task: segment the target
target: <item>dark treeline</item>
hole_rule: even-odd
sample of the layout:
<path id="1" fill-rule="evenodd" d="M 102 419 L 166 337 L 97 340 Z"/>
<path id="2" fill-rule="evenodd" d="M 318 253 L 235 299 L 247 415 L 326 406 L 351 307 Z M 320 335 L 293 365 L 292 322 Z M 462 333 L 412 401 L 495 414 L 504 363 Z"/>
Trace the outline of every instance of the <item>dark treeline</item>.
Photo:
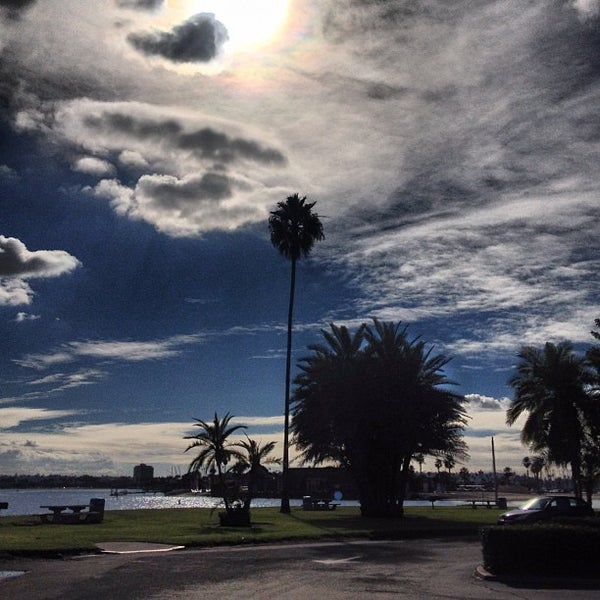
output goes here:
<path id="1" fill-rule="evenodd" d="M 30 475 L 16 475 L 0 475 L 0 488 L 4 489 L 11 488 L 23 489 L 32 488 L 59 488 L 63 487 L 80 488 L 132 488 L 134 484 L 132 477 L 126 476 L 102 476 L 80 475 L 51 474 L 47 475 L 38 474 Z"/>

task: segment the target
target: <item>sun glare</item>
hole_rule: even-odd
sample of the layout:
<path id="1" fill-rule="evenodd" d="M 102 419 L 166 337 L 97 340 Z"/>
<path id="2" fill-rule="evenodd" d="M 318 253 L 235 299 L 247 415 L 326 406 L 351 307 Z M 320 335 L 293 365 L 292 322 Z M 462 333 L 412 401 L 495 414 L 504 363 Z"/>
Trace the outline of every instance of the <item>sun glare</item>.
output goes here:
<path id="1" fill-rule="evenodd" d="M 248 47 L 265 45 L 271 42 L 283 28 L 288 14 L 288 0 L 195 0 L 190 3 L 191 14 L 204 12 L 213 14 L 227 29 L 230 38 L 228 44 L 229 48 L 234 50 Z"/>

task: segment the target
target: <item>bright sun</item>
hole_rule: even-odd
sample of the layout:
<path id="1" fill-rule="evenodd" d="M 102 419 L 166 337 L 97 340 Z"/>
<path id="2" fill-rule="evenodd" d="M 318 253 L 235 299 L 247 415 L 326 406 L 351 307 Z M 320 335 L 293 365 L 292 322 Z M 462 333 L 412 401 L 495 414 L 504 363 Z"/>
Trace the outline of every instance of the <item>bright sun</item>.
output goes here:
<path id="1" fill-rule="evenodd" d="M 214 13 L 216 18 L 226 26 L 229 36 L 229 47 L 235 49 L 268 44 L 278 33 L 282 28 L 287 17 L 289 0 L 195 0 L 191 3 L 194 14 L 202 12 Z"/>

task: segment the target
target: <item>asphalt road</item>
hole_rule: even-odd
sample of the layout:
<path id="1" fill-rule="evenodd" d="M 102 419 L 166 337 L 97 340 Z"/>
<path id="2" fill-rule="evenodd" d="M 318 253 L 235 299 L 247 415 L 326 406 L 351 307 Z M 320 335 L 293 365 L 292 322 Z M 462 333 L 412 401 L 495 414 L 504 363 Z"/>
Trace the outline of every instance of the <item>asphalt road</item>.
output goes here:
<path id="1" fill-rule="evenodd" d="M 450 539 L 384 542 L 350 541 L 336 543 L 292 544 L 173 551 L 166 553 L 107 554 L 61 560 L 0 559 L 0 572 L 26 571 L 23 575 L 0 579 L 0 597 L 4 600 L 32 600 L 51 599 L 72 600 L 141 600 L 272 599 L 317 599 L 322 600 L 378 598 L 413 599 L 563 599 L 568 596 L 570 600 L 600 598 L 600 586 L 596 583 L 583 588 L 575 582 L 502 582 L 474 577 L 474 571 L 481 561 L 481 542 Z"/>

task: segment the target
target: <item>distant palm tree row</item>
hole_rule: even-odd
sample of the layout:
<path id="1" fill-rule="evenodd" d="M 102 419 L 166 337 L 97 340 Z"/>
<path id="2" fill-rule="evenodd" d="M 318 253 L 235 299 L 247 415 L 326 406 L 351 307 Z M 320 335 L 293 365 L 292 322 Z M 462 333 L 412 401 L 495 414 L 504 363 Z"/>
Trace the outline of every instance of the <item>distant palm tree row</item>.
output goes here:
<path id="1" fill-rule="evenodd" d="M 539 462 L 534 467 L 541 469 L 539 461 L 571 466 L 574 494 L 581 496 L 584 490 L 590 500 L 596 480 L 600 479 L 600 346 L 593 346 L 582 356 L 575 353 L 571 342 L 562 342 L 557 344 L 546 343 L 542 349 L 529 346 L 522 347 L 518 355 L 519 359 L 515 375 L 508 381 L 515 391 L 514 399 L 506 414 L 507 424 L 512 425 L 524 414 L 526 418 L 521 433 L 521 439 L 532 451 L 544 455 L 533 459 Z M 592 331 L 593 338 L 600 340 L 600 332 Z M 532 460 L 528 465 L 523 463 L 527 470 L 535 465 Z M 600 329 L 600 319 L 595 319 L 595 326 Z"/>

